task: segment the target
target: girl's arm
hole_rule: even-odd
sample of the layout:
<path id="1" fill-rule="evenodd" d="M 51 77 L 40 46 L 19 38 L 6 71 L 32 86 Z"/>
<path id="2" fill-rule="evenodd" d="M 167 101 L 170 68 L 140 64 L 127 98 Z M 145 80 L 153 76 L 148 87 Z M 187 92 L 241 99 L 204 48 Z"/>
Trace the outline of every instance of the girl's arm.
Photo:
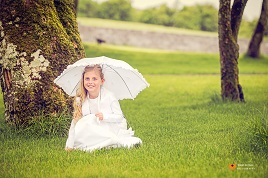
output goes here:
<path id="1" fill-rule="evenodd" d="M 113 100 L 115 101 L 112 101 L 111 105 L 110 105 L 112 112 L 111 114 L 105 113 L 103 113 L 103 121 L 108 122 L 122 122 L 124 118 L 119 102 L 117 100 Z"/>

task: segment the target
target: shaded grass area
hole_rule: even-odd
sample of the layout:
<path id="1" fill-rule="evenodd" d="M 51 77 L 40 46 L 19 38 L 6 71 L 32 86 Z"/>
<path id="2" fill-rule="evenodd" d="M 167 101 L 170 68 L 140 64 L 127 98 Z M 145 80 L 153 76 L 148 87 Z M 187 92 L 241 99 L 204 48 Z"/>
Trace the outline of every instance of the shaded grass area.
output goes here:
<path id="1" fill-rule="evenodd" d="M 268 89 L 267 58 L 257 61 L 246 63 L 248 59 L 241 59 L 240 68 L 244 74 L 240 75 L 240 82 L 243 87 L 246 103 L 223 103 L 220 99 L 220 79 L 217 55 L 213 55 L 189 53 L 176 53 L 149 51 L 142 51 L 137 54 L 137 50 L 119 49 L 108 46 L 85 45 L 87 56 L 94 56 L 105 55 L 127 61 L 142 73 L 150 84 L 149 88 L 140 93 L 135 100 L 126 100 L 120 101 L 122 109 L 130 125 L 135 131 L 135 135 L 143 139 L 143 145 L 138 148 L 128 150 L 124 149 L 99 150 L 89 154 L 81 151 L 64 152 L 66 136 L 42 136 L 33 132 L 22 133 L 6 126 L 2 118 L 0 122 L 0 147 L 1 151 L 0 160 L 0 177 L 265 177 L 268 173 L 267 164 L 267 143 L 261 142 L 258 138 L 267 139 L 264 131 L 260 136 L 258 128 L 267 127 Z M 232 164 L 250 164 L 250 167 L 239 166 L 233 171 L 229 169 L 227 165 Z M 3 116 L 3 106 L 2 97 L 0 97 L 1 116 Z M 266 74 L 256 74 L 252 71 L 261 71 Z M 149 66 L 155 66 L 154 70 Z M 249 170 L 241 168 L 253 168 Z M 261 127 L 257 125 L 261 123 Z"/>

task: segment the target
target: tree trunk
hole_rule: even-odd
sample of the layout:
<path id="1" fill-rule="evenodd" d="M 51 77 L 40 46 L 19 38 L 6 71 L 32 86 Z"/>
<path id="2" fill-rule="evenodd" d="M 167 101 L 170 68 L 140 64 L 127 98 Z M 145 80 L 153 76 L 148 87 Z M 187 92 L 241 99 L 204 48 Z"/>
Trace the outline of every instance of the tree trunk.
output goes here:
<path id="1" fill-rule="evenodd" d="M 220 53 L 221 75 L 221 96 L 224 101 L 244 101 L 244 97 L 241 85 L 239 84 L 239 80 L 238 73 L 239 75 L 238 65 L 239 51 L 239 47 L 237 43 L 237 37 L 244 8 L 247 1 L 239 0 L 235 0 L 233 5 L 232 14 L 230 7 L 231 0 L 220 0 L 219 15 L 219 27 L 218 31 L 219 35 L 219 47 Z"/>
<path id="2" fill-rule="evenodd" d="M 237 43 L 238 35 L 239 31 L 241 22 L 242 20 L 243 13 L 246 6 L 246 4 L 248 0 L 234 0 L 231 11 L 231 25 L 232 35 Z"/>
<path id="3" fill-rule="evenodd" d="M 247 56 L 254 58 L 259 58 L 260 56 L 260 49 L 261 43 L 263 39 L 265 32 L 268 27 L 268 0 L 263 0 L 261 12 L 259 20 L 256 27 L 253 35 L 250 42 L 247 52 Z"/>
<path id="4" fill-rule="evenodd" d="M 67 65 L 85 56 L 83 47 L 81 42 L 75 17 L 74 6 L 73 0 L 2 0 L 0 6 L 0 68 L 1 86 L 3 94 L 5 107 L 5 119 L 8 123 L 17 125 L 26 124 L 31 117 L 41 115 L 53 115 L 70 109 L 70 98 L 52 82 L 63 70 Z"/>

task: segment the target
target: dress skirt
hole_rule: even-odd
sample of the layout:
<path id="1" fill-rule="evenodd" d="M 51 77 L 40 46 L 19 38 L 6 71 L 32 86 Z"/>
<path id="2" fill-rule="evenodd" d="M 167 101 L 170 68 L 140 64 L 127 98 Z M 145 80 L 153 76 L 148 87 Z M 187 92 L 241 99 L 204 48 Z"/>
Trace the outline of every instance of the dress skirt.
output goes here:
<path id="1" fill-rule="evenodd" d="M 78 121 L 74 126 L 73 133 L 69 133 L 69 137 L 67 142 L 73 142 L 73 148 L 85 151 L 92 151 L 103 148 L 119 147 L 123 147 L 130 148 L 134 146 L 142 143 L 141 139 L 137 137 L 134 137 L 134 132 L 131 128 L 127 129 L 117 128 L 111 127 L 111 124 L 103 121 L 99 121 L 94 115 L 90 114 L 90 115 L 85 116 Z"/>

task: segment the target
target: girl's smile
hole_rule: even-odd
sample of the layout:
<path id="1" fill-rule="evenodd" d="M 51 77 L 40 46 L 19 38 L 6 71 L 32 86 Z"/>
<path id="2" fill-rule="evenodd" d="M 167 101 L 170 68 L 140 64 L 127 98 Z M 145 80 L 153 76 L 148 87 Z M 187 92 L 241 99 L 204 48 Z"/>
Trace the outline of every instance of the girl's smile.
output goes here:
<path id="1" fill-rule="evenodd" d="M 98 97 L 101 85 L 103 85 L 104 81 L 104 79 L 101 79 L 100 75 L 97 71 L 91 70 L 93 71 L 89 71 L 84 74 L 84 86 L 88 93 L 90 98 L 93 99 L 97 97 Z"/>

